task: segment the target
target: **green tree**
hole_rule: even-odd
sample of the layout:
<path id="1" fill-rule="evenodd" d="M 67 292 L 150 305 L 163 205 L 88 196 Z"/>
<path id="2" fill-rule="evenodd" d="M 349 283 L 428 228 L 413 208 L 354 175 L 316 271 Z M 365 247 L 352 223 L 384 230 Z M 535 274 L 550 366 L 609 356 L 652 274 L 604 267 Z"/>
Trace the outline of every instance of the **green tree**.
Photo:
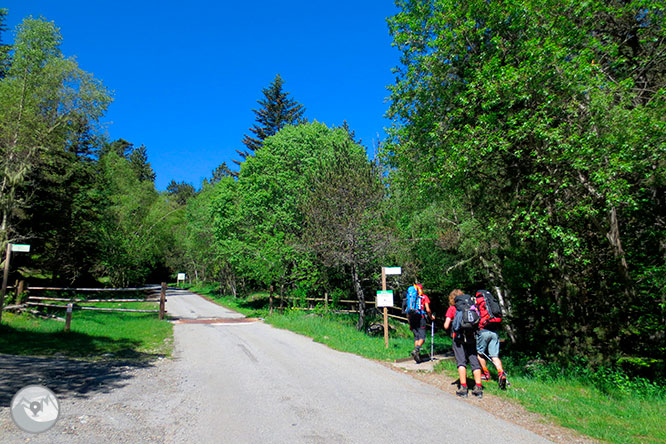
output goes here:
<path id="1" fill-rule="evenodd" d="M 304 106 L 293 99 L 289 98 L 289 93 L 283 90 L 283 81 L 279 73 L 270 85 L 262 90 L 264 98 L 258 101 L 261 109 L 253 109 L 257 122 L 249 129 L 253 135 L 245 135 L 243 142 L 247 149 L 243 151 L 237 150 L 240 156 L 244 159 L 261 148 L 265 139 L 278 133 L 281 129 L 287 125 L 296 125 L 305 121 L 303 117 L 305 110 Z M 240 164 L 239 160 L 233 162 Z"/>
<path id="2" fill-rule="evenodd" d="M 235 274 L 260 287 L 278 289 L 281 293 L 297 288 L 301 291 L 315 291 L 321 277 L 320 272 L 314 265 L 313 252 L 300 249 L 303 226 L 302 200 L 308 195 L 308 181 L 320 164 L 320 160 L 333 150 L 334 146 L 347 144 L 348 136 L 344 130 L 330 130 L 324 124 L 315 123 L 297 126 L 287 126 L 275 135 L 267 138 L 261 150 L 244 162 L 237 181 L 227 178 L 215 186 L 221 190 L 217 195 L 215 214 L 216 238 L 224 255 L 238 261 L 230 264 L 236 270 Z"/>
<path id="3" fill-rule="evenodd" d="M 445 213 L 434 230 L 453 235 L 447 248 L 457 256 L 443 270 L 467 270 L 470 282 L 487 282 L 509 293 L 516 317 L 527 321 L 520 326 L 525 345 L 537 341 L 548 351 L 565 354 L 585 352 L 593 359 L 611 359 L 623 352 L 635 352 L 636 332 L 648 333 L 650 345 L 638 353 L 654 354 L 663 335 L 656 327 L 659 317 L 644 316 L 639 308 L 647 298 L 658 307 L 657 290 L 664 267 L 663 243 L 647 241 L 664 237 L 663 218 L 664 210 L 664 192 L 664 84 L 665 48 L 663 7 L 657 1 L 564 3 L 526 0 L 512 3 L 464 2 L 397 2 L 402 11 L 389 21 L 394 41 L 402 53 L 402 66 L 392 91 L 389 115 L 397 121 L 384 152 L 386 161 L 397 170 L 395 184 L 440 204 Z"/>
<path id="4" fill-rule="evenodd" d="M 50 272 L 54 282 L 70 286 L 76 284 L 91 284 L 94 280 L 95 269 L 100 260 L 99 250 L 100 228 L 104 211 L 104 202 L 101 198 L 96 165 L 89 155 L 93 150 L 96 137 L 84 128 L 77 137 L 73 137 L 63 150 L 50 150 L 41 156 L 39 167 L 31 170 L 27 176 L 26 187 L 21 193 L 31 193 L 30 205 L 23 210 L 26 216 L 18 225 L 17 231 L 21 233 L 30 233 L 30 242 L 39 254 L 34 255 L 31 263 L 46 274 Z"/>
<path id="5" fill-rule="evenodd" d="M 225 177 L 234 177 L 237 175 L 227 166 L 226 162 L 221 163 L 212 173 L 212 177 L 210 182 L 214 184 L 217 183 Z"/>
<path id="6" fill-rule="evenodd" d="M 18 28 L 14 46 L 11 66 L 5 78 L 0 81 L 0 242 L 20 238 L 15 228 L 17 221 L 26 216 L 25 210 L 34 194 L 26 180 L 36 168 L 50 164 L 53 158 L 61 157 L 73 140 L 82 134 L 82 128 L 86 127 L 89 134 L 96 126 L 111 100 L 107 90 L 89 74 L 79 68 L 74 60 L 63 58 L 59 48 L 61 37 L 59 31 L 53 23 L 27 18 Z"/>
<path id="7" fill-rule="evenodd" d="M 183 181 L 177 183 L 175 180 L 171 180 L 167 186 L 166 190 L 170 199 L 174 200 L 178 205 L 184 206 L 188 201 L 196 195 L 196 190 L 193 185 L 190 184 Z"/>
<path id="8" fill-rule="evenodd" d="M 97 156 L 100 160 L 104 156 L 110 152 L 115 152 L 119 157 L 129 158 L 129 156 L 134 149 L 134 145 L 131 143 L 121 138 L 111 142 L 107 142 L 102 144 L 97 152 Z"/>
<path id="9" fill-rule="evenodd" d="M 388 238 L 380 210 L 384 197 L 384 189 L 378 168 L 369 161 L 362 147 L 352 142 L 351 136 L 346 128 L 342 129 L 350 136 L 343 144 L 331 146 L 331 152 L 320 158 L 320 163 L 312 174 L 308 188 L 309 192 L 302 202 L 302 210 L 304 214 L 304 228 L 303 239 L 308 249 L 315 252 L 324 265 L 348 270 L 354 292 L 359 302 L 359 317 L 357 325 L 358 330 L 364 329 L 366 305 L 362 277 L 373 274 L 369 267 L 372 263 L 376 271 L 380 267 L 376 259 L 385 252 Z"/>
<path id="10" fill-rule="evenodd" d="M 2 43 L 2 33 L 6 31 L 7 29 L 5 25 L 5 18 L 8 14 L 8 10 L 0 7 L 0 80 L 4 78 L 6 74 L 9 64 L 9 52 L 10 46 L 6 44 Z"/>
<path id="11" fill-rule="evenodd" d="M 146 146 L 142 145 L 141 146 L 132 150 L 128 157 L 133 170 L 140 181 L 147 181 L 154 182 L 155 178 L 155 174 L 148 160 L 147 151 Z"/>
<path id="12" fill-rule="evenodd" d="M 170 229 L 176 222 L 169 220 L 171 216 L 177 217 L 179 206 L 174 207 L 166 198 L 159 195 L 150 181 L 140 181 L 128 160 L 114 152 L 110 152 L 99 160 L 101 187 L 104 199 L 107 203 L 103 217 L 100 247 L 102 251 L 102 262 L 99 266 L 98 273 L 111 279 L 112 285 L 125 286 L 133 284 L 141 284 L 166 257 L 165 251 L 173 242 Z"/>

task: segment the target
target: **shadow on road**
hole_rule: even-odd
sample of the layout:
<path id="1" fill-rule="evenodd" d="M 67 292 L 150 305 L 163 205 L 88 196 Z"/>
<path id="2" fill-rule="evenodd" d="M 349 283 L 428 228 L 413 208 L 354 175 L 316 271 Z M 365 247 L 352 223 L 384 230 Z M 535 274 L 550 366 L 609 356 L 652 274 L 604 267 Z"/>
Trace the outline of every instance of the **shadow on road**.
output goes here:
<path id="1" fill-rule="evenodd" d="M 147 361 L 110 361 L 92 362 L 65 358 L 47 357 L 16 356 L 0 354 L 0 407 L 9 407 L 13 395 L 23 387 L 34 384 L 46 386 L 59 396 L 86 398 L 95 393 L 106 393 L 125 386 L 134 374 L 127 371 L 136 368 L 145 368 L 153 365 Z"/>

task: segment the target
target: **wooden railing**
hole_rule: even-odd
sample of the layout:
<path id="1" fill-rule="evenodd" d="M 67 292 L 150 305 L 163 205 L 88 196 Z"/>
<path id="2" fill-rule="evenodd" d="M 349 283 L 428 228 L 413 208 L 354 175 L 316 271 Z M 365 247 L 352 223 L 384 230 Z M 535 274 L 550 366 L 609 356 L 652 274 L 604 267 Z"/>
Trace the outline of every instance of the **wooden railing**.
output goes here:
<path id="1" fill-rule="evenodd" d="M 160 320 L 164 319 L 166 311 L 165 307 L 166 299 L 166 283 L 162 283 L 161 286 L 125 288 L 80 288 L 58 287 L 29 287 L 25 288 L 21 285 L 17 286 L 17 299 L 21 298 L 26 290 L 28 295 L 24 303 L 19 300 L 17 304 L 4 307 L 5 310 L 22 310 L 30 307 L 66 310 L 65 330 L 69 331 L 73 310 L 105 312 L 154 313 L 159 315 Z M 103 298 L 89 299 L 76 296 L 68 297 L 37 296 L 31 293 L 44 291 L 55 292 L 73 292 L 77 293 L 92 292 L 101 294 L 123 292 L 151 292 L 150 296 L 154 295 L 159 297 L 135 298 Z M 83 304 L 102 303 L 138 303 L 140 302 L 159 303 L 159 309 L 156 310 L 89 306 Z M 61 302 L 67 302 L 66 306 Z"/>
<path id="2" fill-rule="evenodd" d="M 346 299 L 334 300 L 326 295 L 324 298 L 308 298 L 288 297 L 272 296 L 277 301 L 285 301 L 290 302 L 295 301 L 300 302 L 304 301 L 308 303 L 313 302 L 317 303 L 324 302 L 324 310 L 342 313 L 358 313 L 358 300 L 350 300 Z M 388 316 L 406 323 L 408 320 L 402 313 L 401 307 L 391 306 L 392 307 L 387 307 L 389 311 Z M 291 309 L 311 311 L 318 309 L 310 304 L 309 306 L 305 307 L 294 306 L 290 307 Z M 334 306 L 341 305 L 339 304 L 356 306 L 356 308 L 348 309 L 341 309 Z M 376 301 L 366 301 L 366 305 L 372 308 L 376 305 Z"/>

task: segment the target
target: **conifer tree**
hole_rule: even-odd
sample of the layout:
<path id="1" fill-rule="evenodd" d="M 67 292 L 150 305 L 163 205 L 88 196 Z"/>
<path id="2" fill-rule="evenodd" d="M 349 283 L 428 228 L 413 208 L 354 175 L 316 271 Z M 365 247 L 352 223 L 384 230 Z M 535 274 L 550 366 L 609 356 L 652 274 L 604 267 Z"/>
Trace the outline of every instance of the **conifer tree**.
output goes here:
<path id="1" fill-rule="evenodd" d="M 3 79 L 6 75 L 9 63 L 9 50 L 10 46 L 6 44 L 2 43 L 2 33 L 7 30 L 5 23 L 5 18 L 8 13 L 7 9 L 0 8 L 0 79 Z"/>
<path id="2" fill-rule="evenodd" d="M 132 150 L 128 157 L 131 166 L 139 181 L 147 181 L 155 182 L 155 174 L 149 162 L 148 163 L 147 149 L 143 144 L 141 146 Z"/>
<path id="3" fill-rule="evenodd" d="M 237 175 L 227 166 L 226 162 L 224 162 L 216 168 L 212 173 L 212 177 L 210 183 L 214 184 L 217 183 L 225 177 L 234 177 Z"/>
<path id="4" fill-rule="evenodd" d="M 257 121 L 250 130 L 253 135 L 245 135 L 242 141 L 246 145 L 246 150 L 237 150 L 238 153 L 244 160 L 263 145 L 263 140 L 270 136 L 274 135 L 286 125 L 295 125 L 305 122 L 303 115 L 305 111 L 304 106 L 293 99 L 289 97 L 289 93 L 283 90 L 283 80 L 278 73 L 274 80 L 268 87 L 263 89 L 264 98 L 258 101 L 262 108 L 252 110 L 257 117 Z M 240 165 L 241 161 L 233 160 L 236 164 Z"/>

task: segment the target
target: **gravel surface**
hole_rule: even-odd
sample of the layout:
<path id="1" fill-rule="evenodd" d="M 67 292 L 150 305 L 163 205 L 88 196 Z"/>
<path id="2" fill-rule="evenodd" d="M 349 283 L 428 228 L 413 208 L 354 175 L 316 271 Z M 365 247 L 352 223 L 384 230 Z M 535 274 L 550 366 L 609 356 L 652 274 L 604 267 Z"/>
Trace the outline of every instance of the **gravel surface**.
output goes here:
<path id="1" fill-rule="evenodd" d="M 551 441 L 509 418 L 502 419 L 484 409 L 492 398 L 459 400 L 446 385 L 438 387 L 437 379 L 426 381 L 351 354 L 334 351 L 305 337 L 258 322 L 225 322 L 225 318 L 240 318 L 238 314 L 213 304 L 191 293 L 170 291 L 167 304 L 169 314 L 176 317 L 174 357 L 145 364 L 111 362 L 93 363 L 65 359 L 0 356 L 0 443 L 257 443 L 375 443 L 379 444 L 429 442 L 466 443 L 523 443 L 576 442 L 560 434 L 547 433 Z M 60 417 L 52 429 L 37 436 L 23 432 L 13 424 L 8 407 L 14 392 L 28 384 L 43 384 L 55 392 L 60 402 Z M 484 434 L 469 433 L 483 426 Z"/>

